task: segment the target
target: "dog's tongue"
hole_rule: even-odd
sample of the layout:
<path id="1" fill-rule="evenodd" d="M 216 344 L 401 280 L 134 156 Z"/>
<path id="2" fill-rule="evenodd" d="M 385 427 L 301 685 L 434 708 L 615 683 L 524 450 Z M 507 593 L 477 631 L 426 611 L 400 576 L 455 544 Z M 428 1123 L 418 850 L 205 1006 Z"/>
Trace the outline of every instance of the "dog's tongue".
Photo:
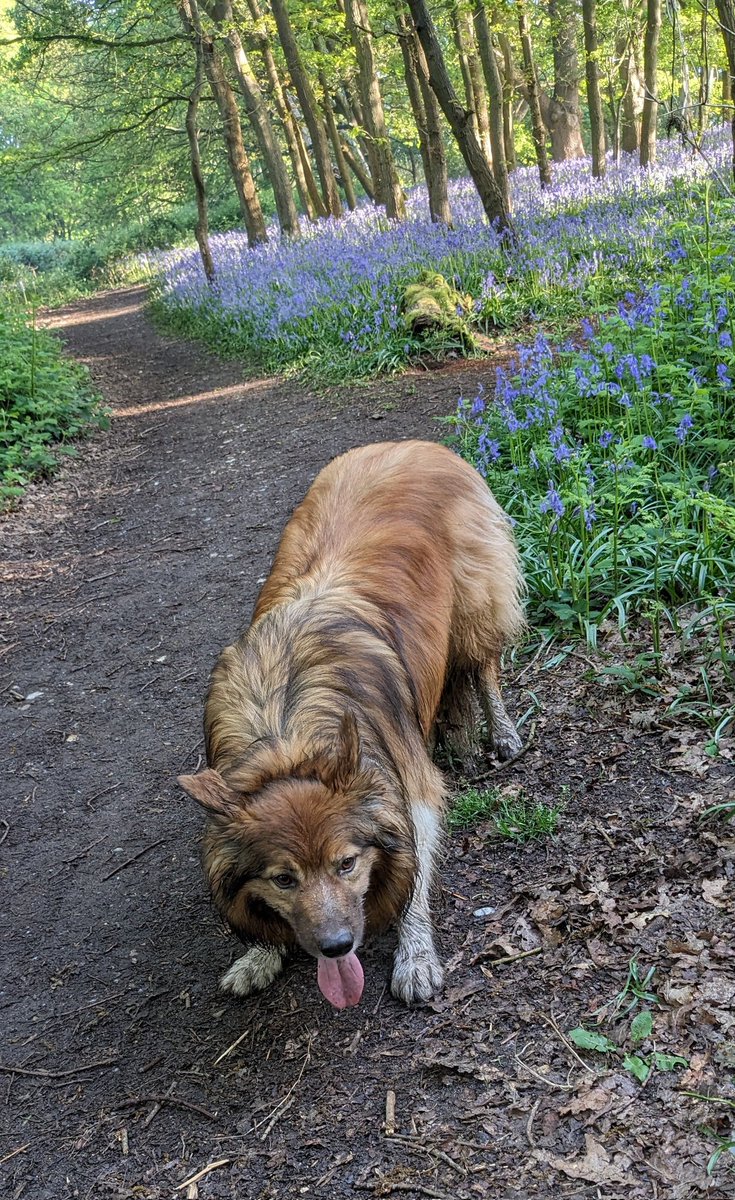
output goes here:
<path id="1" fill-rule="evenodd" d="M 341 1009 L 359 1004 L 364 985 L 364 976 L 361 964 L 355 953 L 338 958 L 318 957 L 318 986 L 324 995 L 335 1008 Z"/>

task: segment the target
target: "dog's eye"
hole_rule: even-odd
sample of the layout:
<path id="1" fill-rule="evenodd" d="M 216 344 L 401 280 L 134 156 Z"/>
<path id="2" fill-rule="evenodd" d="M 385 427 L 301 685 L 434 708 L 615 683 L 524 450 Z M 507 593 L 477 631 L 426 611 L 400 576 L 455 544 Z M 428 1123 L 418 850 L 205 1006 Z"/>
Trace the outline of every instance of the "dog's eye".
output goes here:
<path id="1" fill-rule="evenodd" d="M 352 872 L 356 864 L 356 856 L 350 856 L 343 859 L 339 868 L 340 874 L 348 874 Z"/>
<path id="2" fill-rule="evenodd" d="M 272 882 L 278 887 L 283 890 L 285 890 L 295 886 L 296 880 L 291 874 L 286 873 L 282 873 L 272 878 Z"/>

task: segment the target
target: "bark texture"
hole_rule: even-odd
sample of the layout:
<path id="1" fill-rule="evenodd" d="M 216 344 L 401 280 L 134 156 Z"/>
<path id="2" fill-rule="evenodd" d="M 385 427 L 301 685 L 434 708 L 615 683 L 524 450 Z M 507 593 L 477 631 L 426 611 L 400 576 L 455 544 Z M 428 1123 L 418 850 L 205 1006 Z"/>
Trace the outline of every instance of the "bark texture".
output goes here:
<path id="1" fill-rule="evenodd" d="M 580 74 L 577 51 L 577 36 L 579 25 L 579 18 L 576 0 L 549 0 L 549 10 L 552 26 L 552 46 L 554 65 L 554 89 L 551 97 L 541 90 L 539 94 L 543 118 L 551 138 L 553 160 L 559 162 L 582 157 L 586 154 L 581 133 Z"/>
<path id="2" fill-rule="evenodd" d="M 188 99 L 185 125 L 189 147 L 191 171 L 195 190 L 197 218 L 194 230 L 206 279 L 210 284 L 214 282 L 215 272 L 208 232 L 208 215 L 205 183 L 202 169 L 198 133 L 198 106 L 204 80 L 203 56 L 200 40 L 193 33 L 192 40 L 195 48 L 196 60 L 196 71 L 194 85 Z M 187 29 L 187 19 L 182 16 L 182 21 Z"/>
<path id="3" fill-rule="evenodd" d="M 377 201 L 385 206 L 388 217 L 399 220 L 405 218 L 405 199 L 391 150 L 375 62 L 373 43 L 373 33 L 365 0 L 344 0 L 347 26 L 357 56 L 360 95 L 364 116 L 364 126 L 367 132 L 367 147 Z"/>
<path id="4" fill-rule="evenodd" d="M 517 0 L 518 25 L 524 66 L 525 88 L 530 111 L 532 134 L 539 172 L 542 187 L 550 187 L 552 183 L 551 171 L 546 146 L 546 128 L 542 117 L 540 95 L 528 18 L 522 0 Z"/>
<path id="5" fill-rule="evenodd" d="M 483 0 L 478 0 L 474 16 L 477 39 L 489 100 L 489 132 L 491 141 L 493 172 L 500 191 L 504 198 L 506 206 L 510 211 L 510 196 L 504 136 L 502 84 L 493 38 Z"/>
<path id="6" fill-rule="evenodd" d="M 294 88 L 310 135 L 325 206 L 329 215 L 337 217 L 342 216 L 342 207 L 331 161 L 327 134 L 319 112 L 317 101 L 296 42 L 287 8 L 286 0 L 270 0 L 281 44 Z"/>
<path id="7" fill-rule="evenodd" d="M 468 114 L 455 93 L 441 49 L 438 37 L 425 0 L 408 0 L 415 28 L 426 57 L 431 86 L 454 135 L 470 174 L 477 189 L 489 220 L 502 229 L 512 229 L 509 210 L 498 187 L 490 165 L 474 132 Z"/>
<path id="8" fill-rule="evenodd" d="M 644 79 L 645 93 L 642 114 L 640 152 L 640 165 L 646 167 L 654 163 L 656 156 L 657 112 L 658 107 L 656 99 L 657 83 L 658 50 L 661 22 L 661 0 L 647 0 L 647 13 L 644 43 Z"/>
<path id="9" fill-rule="evenodd" d="M 582 0 L 585 54 L 585 68 L 591 139 L 592 175 L 600 179 L 604 176 L 606 167 L 605 152 L 605 133 L 599 76 L 598 53 L 598 40 L 596 10 L 596 0 Z"/>
<path id="10" fill-rule="evenodd" d="M 439 106 L 430 85 L 424 53 L 415 31 L 402 11 L 395 17 L 403 59 L 408 93 L 418 132 L 423 169 L 427 187 L 431 220 L 451 226 L 452 218 L 448 194 L 448 179 L 446 157 L 441 130 Z"/>

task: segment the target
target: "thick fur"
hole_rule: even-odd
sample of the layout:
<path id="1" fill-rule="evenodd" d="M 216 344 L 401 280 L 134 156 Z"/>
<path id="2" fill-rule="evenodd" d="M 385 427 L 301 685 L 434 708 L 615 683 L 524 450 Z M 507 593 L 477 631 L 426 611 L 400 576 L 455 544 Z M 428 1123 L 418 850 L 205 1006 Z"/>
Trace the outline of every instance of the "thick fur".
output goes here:
<path id="1" fill-rule="evenodd" d="M 505 758 L 521 747 L 499 692 L 500 654 L 522 629 L 521 574 L 509 523 L 478 474 L 446 448 L 413 441 L 367 446 L 340 456 L 321 472 L 288 523 L 247 633 L 224 650 L 213 672 L 204 714 L 209 769 L 181 783 L 210 812 L 202 856 L 215 902 L 233 929 L 252 949 L 226 974 L 222 985 L 242 995 L 272 981 L 289 949 L 298 944 L 316 957 L 330 937 L 349 934 L 356 948 L 368 933 L 399 922 L 399 941 L 392 988 L 406 1002 L 426 1000 L 441 987 L 442 971 L 434 948 L 429 908 L 429 894 L 445 796 L 442 778 L 429 756 L 438 715 L 448 740 L 466 757 L 474 752 L 473 709 L 479 699 L 495 751 Z"/>

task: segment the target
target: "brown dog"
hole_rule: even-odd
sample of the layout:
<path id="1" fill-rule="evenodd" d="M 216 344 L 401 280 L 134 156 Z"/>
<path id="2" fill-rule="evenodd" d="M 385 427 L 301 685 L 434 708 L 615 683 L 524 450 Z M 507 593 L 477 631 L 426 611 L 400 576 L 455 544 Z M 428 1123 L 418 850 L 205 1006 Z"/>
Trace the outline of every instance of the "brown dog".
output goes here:
<path id="1" fill-rule="evenodd" d="M 275 979 L 288 950 L 298 945 L 318 960 L 318 986 L 336 1008 L 359 1002 L 364 976 L 355 952 L 366 934 L 398 921 L 399 931 L 391 988 L 406 1003 L 426 1001 L 441 988 L 443 973 L 433 942 L 429 895 L 445 797 L 442 778 L 429 757 L 434 728 L 439 718 L 451 743 L 466 755 L 473 749 L 474 692 L 483 707 L 492 747 L 501 758 L 515 753 L 521 743 L 499 695 L 500 650 L 522 630 L 521 574 L 509 523 L 479 475 L 451 451 L 433 444 L 410 441 L 366 446 L 339 457 L 320 473 L 286 528 L 247 633 L 223 651 L 212 676 L 205 712 L 208 769 L 178 781 L 209 813 L 202 857 L 214 899 L 230 926 L 250 948 L 225 974 L 221 986 L 243 996 Z"/>

